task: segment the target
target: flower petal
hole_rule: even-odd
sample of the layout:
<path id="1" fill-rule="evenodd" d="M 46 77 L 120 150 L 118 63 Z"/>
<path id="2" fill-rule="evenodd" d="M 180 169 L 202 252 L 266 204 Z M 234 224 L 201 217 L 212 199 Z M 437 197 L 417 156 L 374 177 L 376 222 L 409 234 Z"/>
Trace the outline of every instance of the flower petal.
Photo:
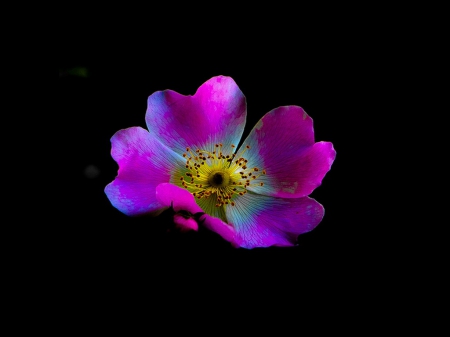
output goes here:
<path id="1" fill-rule="evenodd" d="M 218 218 L 225 222 L 226 222 L 226 217 L 224 207 L 222 206 L 219 207 L 215 206 L 218 202 L 216 194 L 212 194 L 212 195 L 206 198 L 198 199 L 196 200 L 200 207 L 208 214 L 213 217 Z"/>
<path id="2" fill-rule="evenodd" d="M 172 207 L 175 213 L 173 219 L 173 220 L 179 230 L 183 232 L 191 230 L 198 231 L 198 224 L 193 214 L 199 213 L 203 213 L 203 211 L 195 202 L 195 200 L 191 193 L 185 189 L 169 183 L 161 183 L 156 188 L 156 197 L 159 203 L 165 207 L 165 208 Z"/>
<path id="3" fill-rule="evenodd" d="M 172 206 L 175 212 L 186 211 L 192 214 L 195 214 L 201 212 L 205 212 L 197 204 L 192 194 L 187 191 L 187 190 L 169 183 L 162 183 L 156 187 L 156 196 L 158 200 L 164 207 L 168 207 Z M 231 243 L 233 246 L 238 247 L 240 243 L 236 235 L 234 228 L 226 223 L 215 217 L 213 217 L 207 214 L 205 214 L 199 218 L 200 222 L 208 229 L 215 232 Z M 191 227 L 191 229 L 197 230 L 191 221 L 183 221 L 186 220 L 174 217 L 174 221 L 181 227 L 188 229 Z"/>
<path id="4" fill-rule="evenodd" d="M 137 127 L 131 127 L 116 132 L 111 139 L 112 148 L 111 153 L 113 158 L 117 163 L 119 167 L 118 174 L 112 182 L 105 187 L 105 192 L 113 206 L 127 215 L 139 215 L 159 211 L 164 207 L 157 201 L 155 193 L 157 185 L 164 182 L 169 182 L 171 177 L 171 172 L 177 167 L 184 164 L 183 158 L 175 153 L 159 142 L 156 138 L 143 128 Z"/>
<path id="5" fill-rule="evenodd" d="M 196 220 L 192 218 L 187 218 L 181 215 L 175 214 L 173 220 L 176 226 L 181 232 L 185 232 L 193 230 L 198 232 L 198 224 Z"/>
<path id="6" fill-rule="evenodd" d="M 260 195 L 249 192 L 235 199 L 235 206 L 228 206 L 226 212 L 229 222 L 234 228 L 240 241 L 240 246 L 249 249 L 258 247 L 279 246 L 291 246 L 296 244 L 298 235 L 312 230 L 319 224 L 323 217 L 324 213 L 324 209 L 322 205 L 315 200 L 309 197 L 297 198 L 277 198 Z"/>
<path id="7" fill-rule="evenodd" d="M 252 186 L 248 188 L 256 193 L 275 197 L 294 198 L 308 196 L 314 189 L 320 185 L 325 175 L 330 169 L 336 154 L 331 142 L 322 142 L 314 143 L 313 121 L 300 106 L 284 106 L 273 110 L 268 113 L 256 124 L 243 144 L 242 149 L 249 145 L 251 149 L 246 151 L 245 155 L 249 167 L 257 166 L 260 170 L 265 169 L 266 174 L 259 177 Z M 257 186 L 261 181 L 264 186 Z"/>
<path id="8" fill-rule="evenodd" d="M 228 224 L 224 222 L 218 218 L 209 216 L 210 215 L 206 214 L 201 217 L 202 224 L 207 228 L 212 231 L 220 235 L 224 239 L 232 244 L 233 247 L 238 248 L 243 244 L 238 234 L 234 228 Z"/>
<path id="9" fill-rule="evenodd" d="M 175 212 L 183 211 L 187 211 L 193 214 L 200 212 L 203 212 L 202 208 L 196 203 L 194 197 L 190 192 L 185 189 L 169 183 L 160 183 L 156 188 L 156 197 L 159 203 L 164 207 L 172 207 Z"/>
<path id="10" fill-rule="evenodd" d="M 231 149 L 230 144 L 238 145 L 244 130 L 246 115 L 246 101 L 244 95 L 231 77 L 219 76 L 210 79 L 201 85 L 193 96 L 185 96 L 171 90 L 158 91 L 149 96 L 146 117 L 147 129 L 156 135 L 165 145 L 181 155 L 188 147 L 196 149 L 212 150 L 212 146 L 217 143 L 222 143 L 225 149 Z"/>

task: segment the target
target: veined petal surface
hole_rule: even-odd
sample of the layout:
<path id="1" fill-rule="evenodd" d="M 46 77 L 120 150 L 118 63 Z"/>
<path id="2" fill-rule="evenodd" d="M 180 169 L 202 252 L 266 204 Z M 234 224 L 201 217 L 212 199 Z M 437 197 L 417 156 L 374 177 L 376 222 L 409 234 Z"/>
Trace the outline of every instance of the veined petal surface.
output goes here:
<path id="1" fill-rule="evenodd" d="M 241 247 L 250 249 L 257 247 L 280 246 L 292 246 L 296 244 L 297 239 L 300 234 L 311 231 L 319 224 L 323 217 L 324 213 L 324 209 L 322 205 L 315 200 L 308 197 L 296 198 L 277 198 L 260 195 L 249 192 L 235 199 L 235 206 L 227 206 L 226 213 L 229 224 L 235 228 Z"/>
<path id="2" fill-rule="evenodd" d="M 258 183 L 262 182 L 263 186 L 252 185 L 248 189 L 256 193 L 271 196 L 287 198 L 297 198 L 309 195 L 314 189 L 320 185 L 325 175 L 330 169 L 336 155 L 336 153 L 331 142 L 314 142 L 313 121 L 301 107 L 295 106 L 284 106 L 273 110 L 263 116 L 252 130 L 242 146 L 244 149 L 247 145 L 251 148 L 244 154 L 248 160 L 248 166 L 266 170 L 266 175 L 258 177 Z"/>
<path id="3" fill-rule="evenodd" d="M 186 147 L 211 151 L 215 143 L 222 143 L 225 149 L 231 149 L 231 144 L 238 145 L 245 127 L 246 113 L 246 100 L 244 95 L 231 77 L 223 76 L 218 76 L 210 79 L 201 85 L 193 96 L 189 95 L 183 95 L 171 90 L 158 91 L 149 96 L 145 120 L 150 133 L 154 133 L 163 143 L 174 151 L 181 154 L 186 151 Z"/>
<path id="4" fill-rule="evenodd" d="M 139 127 L 131 127 L 116 132 L 111 139 L 112 148 L 110 153 L 119 166 L 118 173 L 114 180 L 105 187 L 105 192 L 113 206 L 125 214 L 131 216 L 149 213 L 160 210 L 163 206 L 156 199 L 156 188 L 160 183 L 169 182 L 171 175 L 175 168 L 185 164 L 182 157 L 178 155 L 159 142 L 156 137 L 144 129 Z"/>

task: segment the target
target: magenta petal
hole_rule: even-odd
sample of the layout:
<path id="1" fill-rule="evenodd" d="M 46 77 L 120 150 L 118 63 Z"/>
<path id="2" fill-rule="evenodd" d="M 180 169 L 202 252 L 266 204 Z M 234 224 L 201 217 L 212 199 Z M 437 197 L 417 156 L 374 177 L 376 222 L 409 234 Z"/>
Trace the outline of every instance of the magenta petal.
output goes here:
<path id="1" fill-rule="evenodd" d="M 198 224 L 196 220 L 192 218 L 187 218 L 181 215 L 175 214 L 173 220 L 177 228 L 182 232 L 191 231 L 191 230 L 198 231 Z"/>
<path id="2" fill-rule="evenodd" d="M 243 245 L 242 241 L 234 228 L 228 224 L 222 221 L 221 219 L 210 216 L 206 214 L 200 219 L 203 221 L 203 225 L 210 230 L 218 234 L 224 239 L 232 244 L 233 247 L 237 248 Z"/>
<path id="3" fill-rule="evenodd" d="M 210 150 L 215 143 L 222 143 L 225 149 L 231 149 L 230 144 L 238 145 L 244 129 L 246 116 L 246 101 L 243 94 L 231 77 L 219 76 L 210 79 L 201 85 L 193 96 L 185 96 L 171 90 L 158 91 L 149 96 L 146 117 L 148 130 L 153 133 L 166 145 L 181 155 L 187 148 Z"/>
<path id="4" fill-rule="evenodd" d="M 323 206 L 313 199 L 308 197 L 298 198 L 277 198 L 260 195 L 249 192 L 235 199 L 235 206 L 227 207 L 226 213 L 229 222 L 234 228 L 240 241 L 240 246 L 244 248 L 268 247 L 269 246 L 291 246 L 296 244 L 297 239 L 300 234 L 310 231 L 316 227 L 322 219 L 324 214 L 324 210 Z"/>
<path id="5" fill-rule="evenodd" d="M 248 167 L 257 167 L 261 170 L 265 169 L 266 175 L 261 176 L 249 189 L 256 193 L 271 196 L 289 198 L 296 198 L 309 195 L 314 189 L 320 185 L 325 175 L 330 169 L 336 155 L 336 153 L 331 142 L 314 142 L 313 121 L 300 106 L 285 106 L 273 110 L 268 113 L 258 122 L 244 142 L 242 147 L 249 145 L 250 149 L 244 155 L 248 160 Z M 257 186 L 261 181 L 264 186 Z"/>
<path id="6" fill-rule="evenodd" d="M 177 228 L 181 230 L 182 232 L 191 230 L 198 231 L 198 223 L 193 217 L 194 214 L 201 212 L 203 213 L 202 209 L 197 205 L 193 196 L 186 190 L 170 183 L 162 183 L 157 186 L 156 191 L 156 198 L 160 204 L 167 208 L 172 207 L 175 213 L 173 220 Z M 191 216 L 186 216 L 186 212 L 191 213 Z M 181 211 L 186 211 L 182 214 L 177 212 Z"/>
<path id="7" fill-rule="evenodd" d="M 182 158 L 163 145 L 153 136 L 144 129 L 139 127 L 131 127 L 131 128 L 120 130 L 114 134 L 111 140 L 112 147 L 111 152 L 112 157 L 117 163 L 119 167 L 118 173 L 114 180 L 105 187 L 105 192 L 113 206 L 128 215 L 139 215 L 159 211 L 163 208 L 163 205 L 157 201 L 155 193 L 157 185 L 163 182 L 169 182 L 172 172 L 176 167 L 184 165 Z"/>
<path id="8" fill-rule="evenodd" d="M 174 212 L 185 211 L 194 214 L 204 211 L 196 204 L 194 196 L 186 190 L 171 184 L 163 183 L 157 186 L 156 193 L 157 199 L 163 206 L 168 207 L 173 206 Z M 214 217 L 205 214 L 199 218 L 201 223 L 210 230 L 215 232 L 236 247 L 240 246 L 240 242 L 233 227 Z M 191 221 L 174 217 L 174 220 L 179 226 L 185 229 L 189 229 L 188 226 L 194 226 L 191 219 L 187 219 Z"/>
<path id="9" fill-rule="evenodd" d="M 166 207 L 173 207 L 175 212 L 183 211 L 187 211 L 193 214 L 204 211 L 197 204 L 193 196 L 190 192 L 185 189 L 169 183 L 162 183 L 157 186 L 156 191 L 156 197 L 160 204 Z"/>

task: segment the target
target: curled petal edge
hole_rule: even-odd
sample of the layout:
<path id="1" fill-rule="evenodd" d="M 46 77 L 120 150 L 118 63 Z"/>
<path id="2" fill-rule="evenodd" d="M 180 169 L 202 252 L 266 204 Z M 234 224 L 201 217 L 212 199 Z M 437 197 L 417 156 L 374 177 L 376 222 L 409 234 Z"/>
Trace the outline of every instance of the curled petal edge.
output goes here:
<path id="1" fill-rule="evenodd" d="M 221 220 L 204 213 L 202 209 L 197 205 L 193 196 L 185 189 L 169 183 L 160 183 L 156 189 L 156 198 L 160 204 L 167 208 L 172 207 L 175 212 L 174 221 L 179 228 L 183 230 L 198 230 L 198 226 L 194 225 L 195 220 L 198 219 L 198 222 L 208 229 L 218 234 L 224 239 L 230 242 L 235 248 L 240 247 L 242 243 L 233 227 L 227 224 Z M 185 215 L 190 213 L 190 216 Z M 180 215 L 181 213 L 185 216 Z"/>

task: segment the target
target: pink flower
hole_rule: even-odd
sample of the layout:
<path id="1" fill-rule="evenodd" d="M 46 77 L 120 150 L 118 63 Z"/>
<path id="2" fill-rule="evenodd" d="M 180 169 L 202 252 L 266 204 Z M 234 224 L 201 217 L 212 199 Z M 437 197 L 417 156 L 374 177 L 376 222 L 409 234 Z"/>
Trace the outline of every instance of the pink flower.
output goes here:
<path id="1" fill-rule="evenodd" d="M 231 77 L 219 76 L 210 79 L 201 85 L 193 96 L 185 96 L 171 90 L 158 91 L 149 96 L 145 119 L 148 131 L 140 127 L 132 127 L 120 130 L 111 138 L 112 147 L 111 154 L 119 166 L 117 177 L 105 187 L 105 192 L 114 207 L 131 216 L 151 213 L 155 215 L 172 206 L 175 213 L 174 220 L 180 228 L 187 230 L 197 230 L 200 224 L 219 234 L 235 247 L 251 248 L 273 246 L 291 246 L 296 244 L 298 236 L 315 228 L 323 218 L 324 210 L 322 205 L 308 196 L 319 185 L 335 159 L 336 153 L 331 142 L 314 142 L 313 121 L 300 106 L 283 106 L 272 110 L 262 117 L 238 149 L 246 121 L 246 98 Z"/>

